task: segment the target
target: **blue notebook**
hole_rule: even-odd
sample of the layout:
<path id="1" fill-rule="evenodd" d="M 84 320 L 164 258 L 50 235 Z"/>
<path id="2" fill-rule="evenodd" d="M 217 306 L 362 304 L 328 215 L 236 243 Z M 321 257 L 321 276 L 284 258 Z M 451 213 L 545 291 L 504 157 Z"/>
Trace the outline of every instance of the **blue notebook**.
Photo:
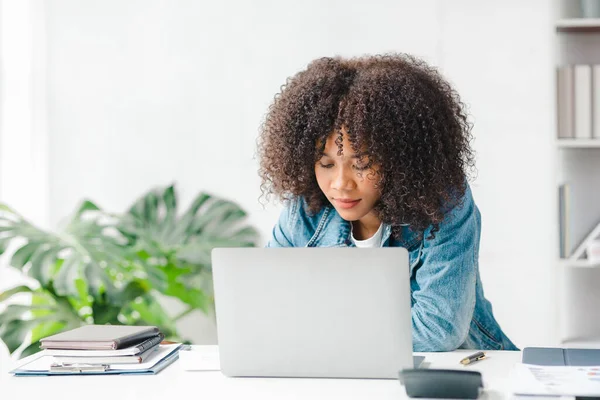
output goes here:
<path id="1" fill-rule="evenodd" d="M 528 364 L 548 366 L 600 366 L 600 349 L 577 349 L 555 348 L 527 347 L 523 349 L 522 359 L 522 363 Z"/>

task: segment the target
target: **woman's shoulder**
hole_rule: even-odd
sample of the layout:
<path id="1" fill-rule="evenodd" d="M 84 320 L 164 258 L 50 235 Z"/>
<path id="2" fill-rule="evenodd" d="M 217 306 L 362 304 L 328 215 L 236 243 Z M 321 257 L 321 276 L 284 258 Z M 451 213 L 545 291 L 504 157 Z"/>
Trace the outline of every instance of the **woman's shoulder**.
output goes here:
<path id="1" fill-rule="evenodd" d="M 463 191 L 457 191 L 455 197 L 445 205 L 443 221 L 439 224 L 438 228 L 453 231 L 464 225 L 471 225 L 475 228 L 479 229 L 481 222 L 481 218 L 479 210 L 477 206 L 469 183 L 467 181 Z M 430 226 L 428 230 L 430 232 L 433 226 Z"/>
<path id="2" fill-rule="evenodd" d="M 450 198 L 442 207 L 443 211 L 446 216 L 450 215 L 455 212 L 464 208 L 471 208 L 475 205 L 474 200 L 470 185 L 468 181 L 465 181 L 464 187 L 460 188 L 454 188 L 450 193 Z"/>

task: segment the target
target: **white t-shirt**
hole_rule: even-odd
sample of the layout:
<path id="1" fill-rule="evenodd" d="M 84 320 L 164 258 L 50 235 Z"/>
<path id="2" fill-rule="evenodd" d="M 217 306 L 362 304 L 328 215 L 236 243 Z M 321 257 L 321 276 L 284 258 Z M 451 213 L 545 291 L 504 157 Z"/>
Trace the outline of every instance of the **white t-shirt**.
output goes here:
<path id="1" fill-rule="evenodd" d="M 351 239 L 354 243 L 356 247 L 361 248 L 370 248 L 381 247 L 382 243 L 383 229 L 383 224 L 380 225 L 376 233 L 371 237 L 367 239 L 363 240 L 357 240 L 354 236 L 352 231 L 351 233 Z"/>

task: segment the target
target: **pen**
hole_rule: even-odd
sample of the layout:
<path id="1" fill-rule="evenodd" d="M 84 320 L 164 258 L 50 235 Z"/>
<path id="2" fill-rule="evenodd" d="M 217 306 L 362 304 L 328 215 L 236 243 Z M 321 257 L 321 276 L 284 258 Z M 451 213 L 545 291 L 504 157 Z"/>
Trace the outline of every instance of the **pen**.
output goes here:
<path id="1" fill-rule="evenodd" d="M 480 351 L 462 359 L 460 363 L 464 365 L 468 365 L 474 362 L 485 359 L 486 357 L 485 353 Z"/>

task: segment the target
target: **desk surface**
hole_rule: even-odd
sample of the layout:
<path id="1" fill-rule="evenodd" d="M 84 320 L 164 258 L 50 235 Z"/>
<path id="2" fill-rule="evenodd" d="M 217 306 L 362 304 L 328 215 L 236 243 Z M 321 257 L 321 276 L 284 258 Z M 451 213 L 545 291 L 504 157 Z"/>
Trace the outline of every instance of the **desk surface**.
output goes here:
<path id="1" fill-rule="evenodd" d="M 395 400 L 407 398 L 404 389 L 397 380 L 312 379 L 274 378 L 227 378 L 219 372 L 184 371 L 178 360 L 158 374 L 147 376 L 90 376 L 14 377 L 8 373 L 13 364 L 4 352 L 0 357 L 0 399 L 73 400 L 165 399 L 170 400 L 191 398 L 216 400 L 223 399 L 265 400 L 298 399 L 391 399 Z M 422 367 L 433 368 L 470 369 L 482 372 L 487 394 L 484 399 L 509 399 L 508 378 L 512 366 L 520 360 L 521 352 L 487 351 L 488 359 L 463 368 L 458 361 L 473 350 L 459 350 L 454 352 L 444 353 L 418 353 L 427 356 Z M 194 346 L 196 351 L 215 351 L 213 346 Z"/>

